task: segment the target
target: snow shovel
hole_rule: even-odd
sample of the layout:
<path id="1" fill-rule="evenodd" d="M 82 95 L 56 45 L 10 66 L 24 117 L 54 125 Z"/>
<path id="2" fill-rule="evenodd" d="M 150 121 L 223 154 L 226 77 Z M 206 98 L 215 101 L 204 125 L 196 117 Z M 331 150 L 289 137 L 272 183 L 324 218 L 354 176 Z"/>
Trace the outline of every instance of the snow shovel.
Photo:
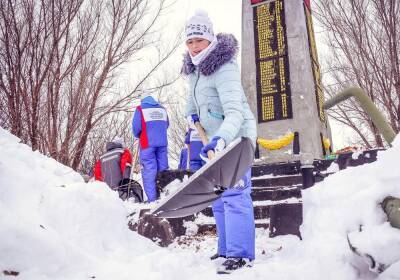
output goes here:
<path id="1" fill-rule="evenodd" d="M 213 153 L 208 153 L 208 157 L 213 158 L 186 181 L 182 183 L 178 190 L 164 201 L 150 213 L 161 218 L 175 218 L 188 216 L 199 212 L 209 206 L 212 202 L 220 197 L 223 191 L 230 187 L 235 185 L 245 174 L 253 163 L 254 155 L 254 148 L 249 138 L 242 137 L 235 140 L 225 149 L 216 155 Z M 200 138 L 206 136 L 202 127 L 199 131 Z"/>
<path id="2" fill-rule="evenodd" d="M 203 127 L 201 126 L 200 122 L 195 122 L 194 124 L 197 130 L 203 144 L 205 147 L 208 143 L 208 139 L 205 132 Z M 207 152 L 207 155 L 210 160 L 215 157 L 215 153 L 211 150 Z"/>
<path id="3" fill-rule="evenodd" d="M 141 168 L 141 166 L 139 160 L 139 140 L 137 139 L 135 139 L 133 144 L 134 152 L 132 160 L 132 169 L 131 169 L 133 173 L 137 174 L 140 172 Z"/>

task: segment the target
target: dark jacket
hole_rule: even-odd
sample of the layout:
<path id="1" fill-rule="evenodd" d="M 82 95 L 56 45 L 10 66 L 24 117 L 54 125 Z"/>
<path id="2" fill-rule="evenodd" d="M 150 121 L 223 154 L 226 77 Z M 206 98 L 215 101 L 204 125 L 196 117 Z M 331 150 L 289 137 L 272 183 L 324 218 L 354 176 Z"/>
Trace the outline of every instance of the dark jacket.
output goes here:
<path id="1" fill-rule="evenodd" d="M 107 152 L 103 154 L 100 158 L 96 163 L 94 169 L 95 179 L 107 183 L 110 188 L 117 189 L 122 179 L 127 179 L 130 177 L 132 160 L 131 154 L 128 149 L 124 149 L 121 144 L 112 142 L 108 142 L 106 145 Z"/>

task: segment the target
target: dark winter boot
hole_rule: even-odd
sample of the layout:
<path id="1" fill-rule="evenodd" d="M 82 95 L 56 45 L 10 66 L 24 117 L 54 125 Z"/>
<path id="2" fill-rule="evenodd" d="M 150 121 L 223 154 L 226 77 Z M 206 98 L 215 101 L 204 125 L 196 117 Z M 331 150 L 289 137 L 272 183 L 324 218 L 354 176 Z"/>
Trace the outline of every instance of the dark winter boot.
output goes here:
<path id="1" fill-rule="evenodd" d="M 211 260 L 215 260 L 219 258 L 226 258 L 226 256 L 224 255 L 220 255 L 217 253 L 216 253 L 210 257 Z"/>
<path id="2" fill-rule="evenodd" d="M 242 258 L 228 258 L 222 265 L 217 268 L 217 274 L 229 274 L 238 269 L 245 267 L 251 267 L 253 262 L 248 259 Z"/>

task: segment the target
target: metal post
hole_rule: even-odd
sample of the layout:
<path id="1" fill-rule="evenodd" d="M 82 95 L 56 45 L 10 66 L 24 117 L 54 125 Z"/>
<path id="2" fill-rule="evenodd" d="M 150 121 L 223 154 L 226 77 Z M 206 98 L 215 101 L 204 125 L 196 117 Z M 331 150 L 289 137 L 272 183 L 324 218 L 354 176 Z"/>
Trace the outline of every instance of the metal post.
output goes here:
<path id="1" fill-rule="evenodd" d="M 314 171 L 314 166 L 312 165 L 303 165 L 302 167 L 301 165 L 302 183 L 303 181 L 302 188 L 303 189 L 305 189 L 311 187 L 315 184 L 315 179 L 313 171 Z"/>

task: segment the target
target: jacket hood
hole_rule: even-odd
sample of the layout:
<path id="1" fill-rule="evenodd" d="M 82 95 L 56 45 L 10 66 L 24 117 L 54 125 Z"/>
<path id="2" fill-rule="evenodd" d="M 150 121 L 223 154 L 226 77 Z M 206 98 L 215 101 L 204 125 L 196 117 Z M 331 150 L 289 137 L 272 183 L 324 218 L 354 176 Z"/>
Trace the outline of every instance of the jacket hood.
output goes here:
<path id="1" fill-rule="evenodd" d="M 141 100 L 141 104 L 157 105 L 158 105 L 157 101 L 151 96 L 149 96 L 145 97 L 145 98 Z"/>
<path id="2" fill-rule="evenodd" d="M 198 65 L 200 71 L 203 75 L 208 76 L 212 74 L 218 70 L 221 66 L 228 62 L 234 57 L 235 57 L 238 51 L 238 43 L 236 39 L 232 34 L 227 34 L 221 33 L 216 36 L 218 43 L 215 48 L 215 49 L 211 51 L 207 57 Z M 182 71 L 183 74 L 188 75 L 195 71 L 196 67 L 192 62 L 192 61 L 188 51 L 184 56 Z"/>
<path id="3" fill-rule="evenodd" d="M 111 142 L 107 142 L 106 145 L 106 151 L 108 151 L 118 148 L 123 148 L 123 147 L 121 143 Z"/>

